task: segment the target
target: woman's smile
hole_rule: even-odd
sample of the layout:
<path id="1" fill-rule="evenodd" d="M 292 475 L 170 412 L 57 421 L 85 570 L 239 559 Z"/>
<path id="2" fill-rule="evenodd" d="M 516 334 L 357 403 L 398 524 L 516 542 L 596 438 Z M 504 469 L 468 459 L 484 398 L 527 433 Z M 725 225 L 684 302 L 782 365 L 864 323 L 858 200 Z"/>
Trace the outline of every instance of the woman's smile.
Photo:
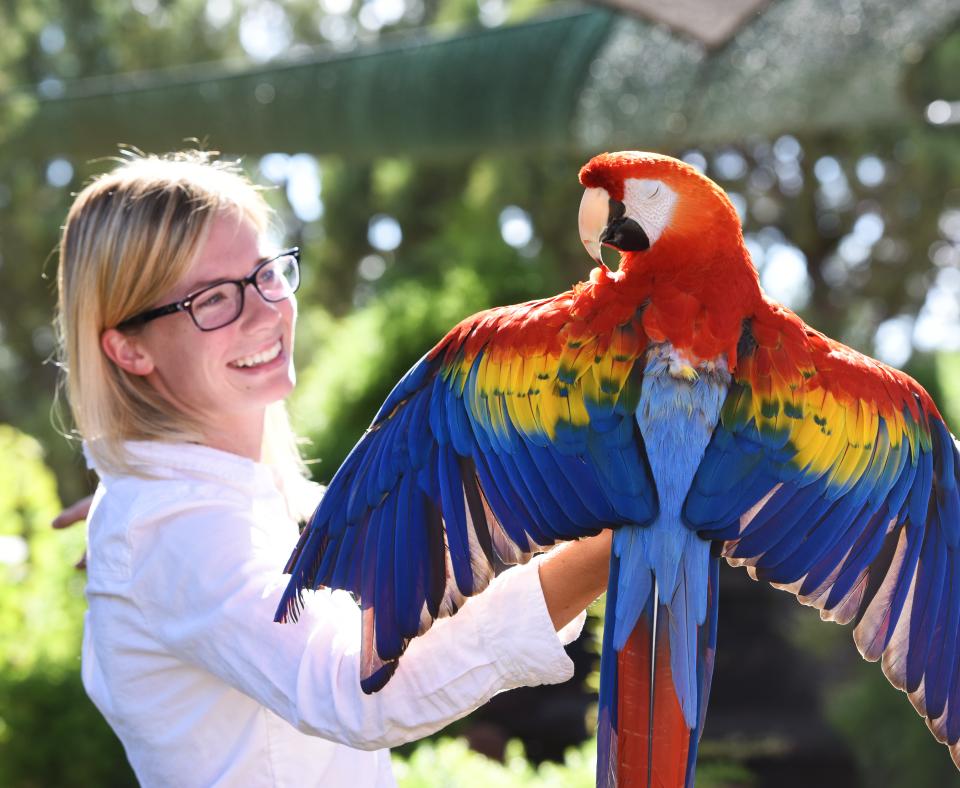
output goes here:
<path id="1" fill-rule="evenodd" d="M 230 362 L 228 366 L 246 371 L 257 371 L 265 369 L 271 369 L 281 365 L 285 359 L 283 348 L 282 338 L 279 338 L 268 348 Z"/>

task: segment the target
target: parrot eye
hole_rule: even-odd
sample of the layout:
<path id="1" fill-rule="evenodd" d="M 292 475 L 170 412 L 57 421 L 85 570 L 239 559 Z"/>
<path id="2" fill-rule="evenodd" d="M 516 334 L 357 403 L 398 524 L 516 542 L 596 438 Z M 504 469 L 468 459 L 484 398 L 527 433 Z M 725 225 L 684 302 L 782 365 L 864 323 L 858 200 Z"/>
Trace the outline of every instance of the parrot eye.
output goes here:
<path id="1" fill-rule="evenodd" d="M 660 180 L 651 178 L 641 179 L 627 178 L 624 183 L 623 203 L 625 207 L 625 216 L 637 222 L 644 232 L 649 245 L 653 246 L 670 224 L 677 197 L 670 185 Z"/>
<path id="2" fill-rule="evenodd" d="M 645 202 L 652 199 L 660 194 L 660 188 L 663 184 L 651 178 L 645 178 L 641 179 L 632 179 L 627 181 L 627 193 L 629 197 L 639 202 Z"/>
<path id="3" fill-rule="evenodd" d="M 632 192 L 632 197 L 644 201 L 653 199 L 659 195 L 662 185 L 660 181 L 651 179 L 644 179 L 640 180 L 633 180 L 628 183 L 628 191 Z"/>

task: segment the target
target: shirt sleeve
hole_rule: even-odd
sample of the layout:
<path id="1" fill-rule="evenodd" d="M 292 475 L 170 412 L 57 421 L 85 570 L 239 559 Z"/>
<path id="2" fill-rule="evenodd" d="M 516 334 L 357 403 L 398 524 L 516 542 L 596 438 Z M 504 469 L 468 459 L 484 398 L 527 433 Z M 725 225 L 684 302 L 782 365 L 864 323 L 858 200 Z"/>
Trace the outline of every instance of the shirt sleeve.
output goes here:
<path id="1" fill-rule="evenodd" d="M 384 748 L 429 735 L 473 710 L 500 691 L 520 686 L 563 682 L 572 676 L 573 666 L 562 645 L 580 635 L 583 614 L 558 633 L 553 628 L 540 585 L 537 560 L 501 573 L 482 594 L 468 600 L 455 616 L 437 621 L 425 635 L 413 639 L 390 682 L 380 692 L 367 696 L 360 691 L 360 610 L 346 592 L 324 590 L 306 593 L 304 610 L 297 623 L 277 624 L 272 620 L 288 577 L 280 573 L 276 543 L 246 512 L 208 508 L 179 515 L 150 529 L 152 537 L 143 542 L 134 598 L 156 638 L 178 658 L 203 668 L 265 706 L 302 731 L 362 749 Z"/>

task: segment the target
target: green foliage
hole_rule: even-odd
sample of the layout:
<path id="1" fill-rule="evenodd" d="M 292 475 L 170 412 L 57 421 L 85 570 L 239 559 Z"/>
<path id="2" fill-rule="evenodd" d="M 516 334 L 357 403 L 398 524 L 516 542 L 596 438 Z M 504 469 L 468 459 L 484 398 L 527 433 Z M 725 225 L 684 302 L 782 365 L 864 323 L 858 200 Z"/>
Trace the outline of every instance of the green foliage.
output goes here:
<path id="1" fill-rule="evenodd" d="M 942 414 L 955 433 L 960 432 L 960 353 L 945 353 L 936 355 L 935 364 L 935 371 L 939 390 L 941 395 L 938 401 Z"/>
<path id="2" fill-rule="evenodd" d="M 296 391 L 291 400 L 291 413 L 299 432 L 312 440 L 307 455 L 323 462 L 314 472 L 319 479 L 328 480 L 369 423 L 393 383 L 450 327 L 467 314 L 485 305 L 489 297 L 487 287 L 477 272 L 455 267 L 445 274 L 439 291 L 414 281 L 405 282 L 347 316 L 337 319 L 317 310 L 303 317 L 298 330 L 298 342 L 312 360 L 301 374 Z"/>
<path id="3" fill-rule="evenodd" d="M 21 544 L 27 552 L 24 562 L 0 563 L 0 652 L 4 675 L 24 675 L 41 664 L 64 664 L 78 655 L 80 625 L 84 608 L 82 593 L 83 580 L 72 566 L 83 550 L 83 530 L 58 534 L 49 526 L 59 507 L 53 475 L 44 463 L 42 449 L 38 442 L 7 425 L 0 425 L 0 476 L 5 482 L 0 488 L 0 532 L 8 545 Z"/>
<path id="4" fill-rule="evenodd" d="M 924 54 L 919 65 L 908 73 L 907 87 L 909 95 L 920 106 L 935 100 L 956 100 L 956 75 L 960 69 L 960 31 L 954 30 L 947 33 Z"/>
<path id="5" fill-rule="evenodd" d="M 871 664 L 861 659 L 852 641 L 851 627 L 822 622 L 814 610 L 798 607 L 785 623 L 783 629 L 794 643 L 807 653 L 824 680 L 820 688 L 820 698 L 827 719 L 855 756 L 865 785 L 881 785 L 890 788 L 930 788 L 955 784 L 956 772 L 946 747 L 936 741 L 905 695 L 887 682 L 879 663 Z"/>
<path id="6" fill-rule="evenodd" d="M 39 788 L 44 785 L 62 788 L 88 788 L 92 786 L 132 787 L 137 785 L 120 743 L 103 718 L 87 697 L 80 681 L 79 666 L 76 660 L 57 668 L 46 666 L 19 680 L 13 681 L 0 677 L 0 784 L 8 788 Z"/>
<path id="7" fill-rule="evenodd" d="M 596 740 L 589 740 L 579 747 L 568 750 L 563 764 L 545 762 L 538 767 L 527 761 L 521 742 L 515 740 L 508 743 L 504 763 L 499 763 L 471 750 L 463 739 L 442 739 L 437 741 L 422 743 L 407 759 L 394 754 L 393 765 L 399 788 L 487 788 L 492 785 L 501 788 L 590 788 L 595 784 L 596 754 Z"/>
<path id="8" fill-rule="evenodd" d="M 592 788 L 595 784 L 596 762 L 596 739 L 588 740 L 578 747 L 568 749 L 562 764 L 546 761 L 536 766 L 526 759 L 522 743 L 515 740 L 508 743 L 503 764 L 470 749 L 464 739 L 444 739 L 421 743 L 407 758 L 394 754 L 393 765 L 399 788 L 525 788 Z M 749 788 L 756 783 L 747 770 L 739 765 L 720 763 L 699 766 L 696 778 L 696 788 Z"/>
<path id="9" fill-rule="evenodd" d="M 934 788 L 956 784 L 957 774 L 946 747 L 936 741 L 927 729 L 923 719 L 913 709 L 904 693 L 898 691 L 888 683 L 878 665 L 861 664 L 853 665 L 848 679 L 826 695 L 826 710 L 830 720 L 842 734 L 857 758 L 865 785 L 885 786 L 889 788 Z"/>
<path id="10" fill-rule="evenodd" d="M 80 680 L 79 657 L 84 606 L 82 576 L 72 566 L 83 550 L 83 529 L 77 528 L 61 533 L 52 530 L 49 523 L 60 508 L 53 475 L 44 463 L 42 450 L 38 442 L 7 425 L 0 426 L 0 527 L 0 694 L 0 785 L 16 788 L 47 786 L 135 785 L 121 747 L 101 716 L 86 697 Z"/>

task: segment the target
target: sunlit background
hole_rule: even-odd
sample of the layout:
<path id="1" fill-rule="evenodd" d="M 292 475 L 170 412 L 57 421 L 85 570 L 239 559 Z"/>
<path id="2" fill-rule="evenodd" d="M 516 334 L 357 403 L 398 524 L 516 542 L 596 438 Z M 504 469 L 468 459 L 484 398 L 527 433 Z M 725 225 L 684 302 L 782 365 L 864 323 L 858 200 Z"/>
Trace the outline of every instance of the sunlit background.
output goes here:
<path id="1" fill-rule="evenodd" d="M 200 145 L 240 159 L 277 211 L 273 240 L 303 247 L 304 271 L 297 359 L 300 383 L 290 405 L 317 480 L 328 480 L 396 379 L 454 323 L 480 308 L 553 294 L 585 276 L 591 264 L 577 239 L 578 167 L 597 151 L 621 148 L 656 149 L 682 158 L 722 184 L 736 207 L 764 290 L 826 333 L 914 375 L 934 394 L 955 431 L 960 428 L 960 66 L 960 6 L 953 0 L 792 0 L 666 3 L 632 0 L 591 6 L 532 0 L 31 0 L 0 6 L 0 538 L 0 786 L 134 784 L 118 744 L 82 693 L 78 659 L 84 577 L 71 566 L 82 552 L 82 529 L 54 534 L 47 525 L 62 504 L 85 494 L 93 483 L 53 406 L 57 375 L 52 321 L 58 230 L 74 193 L 125 145 L 155 152 Z M 903 695 L 887 685 L 878 666 L 861 664 L 847 632 L 731 570 L 723 578 L 718 664 L 697 785 L 941 786 L 959 783 L 945 749 L 933 741 Z M 405 748 L 396 760 L 401 786 L 592 785 L 591 708 L 596 656 L 589 638 L 576 649 L 577 679 L 562 689 L 510 692 L 447 732 L 494 758 L 440 739 Z"/>

